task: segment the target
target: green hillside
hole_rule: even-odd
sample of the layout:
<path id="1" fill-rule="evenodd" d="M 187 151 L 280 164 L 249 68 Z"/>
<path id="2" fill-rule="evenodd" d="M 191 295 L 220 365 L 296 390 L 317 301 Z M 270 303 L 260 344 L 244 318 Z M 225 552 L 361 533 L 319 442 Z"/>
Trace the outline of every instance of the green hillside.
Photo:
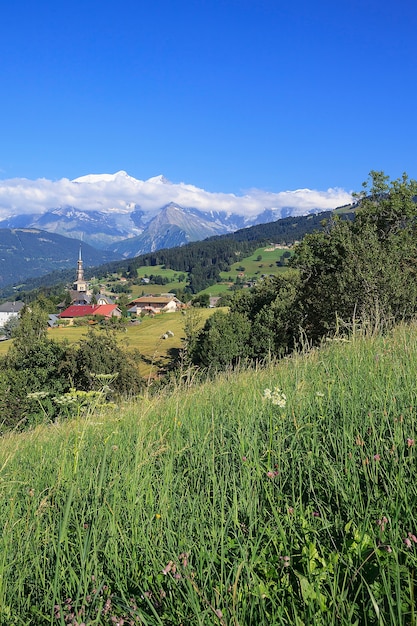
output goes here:
<path id="1" fill-rule="evenodd" d="M 18 228 L 14 229 L 0 228 L 0 288 L 13 284 L 22 283 L 33 277 L 37 277 L 74 267 L 74 262 L 78 257 L 80 241 L 37 229 Z M 83 257 L 86 264 L 91 265 L 98 265 L 117 257 L 114 253 L 97 250 L 91 246 L 83 243 Z"/>
<path id="2" fill-rule="evenodd" d="M 415 620 L 417 466 L 415 456 L 415 373 L 417 365 L 417 327 L 398 327 L 390 336 L 366 338 L 354 334 L 350 342 L 333 341 L 324 348 L 258 370 L 224 374 L 205 384 L 176 386 L 156 397 L 143 396 L 118 408 L 94 408 L 74 420 L 39 427 L 22 435 L 11 434 L 0 439 L 1 494 L 0 581 L 0 623 L 9 625 L 120 624 L 255 625 L 288 624 L 413 624 Z"/>

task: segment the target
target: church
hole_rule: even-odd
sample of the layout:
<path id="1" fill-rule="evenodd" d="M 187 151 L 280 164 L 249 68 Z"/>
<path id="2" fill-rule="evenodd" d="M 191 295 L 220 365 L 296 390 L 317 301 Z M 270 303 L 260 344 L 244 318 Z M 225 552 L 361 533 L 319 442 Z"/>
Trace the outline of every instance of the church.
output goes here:
<path id="1" fill-rule="evenodd" d="M 87 282 L 84 277 L 84 273 L 82 257 L 81 250 L 81 246 L 80 244 L 77 266 L 76 278 L 70 291 L 71 301 L 73 305 L 87 305 L 91 303 L 91 293 L 88 289 L 89 286 Z"/>
<path id="2" fill-rule="evenodd" d="M 80 306 L 90 305 L 93 297 L 93 292 L 89 289 L 89 285 L 84 276 L 84 272 L 82 256 L 81 243 L 80 245 L 77 264 L 76 278 L 72 285 L 71 289 L 68 290 L 70 298 L 71 305 Z M 95 298 L 94 303 L 100 305 L 114 304 L 112 299 L 100 293 Z M 63 303 L 60 306 L 61 309 L 68 305 L 68 299 L 67 304 Z"/>

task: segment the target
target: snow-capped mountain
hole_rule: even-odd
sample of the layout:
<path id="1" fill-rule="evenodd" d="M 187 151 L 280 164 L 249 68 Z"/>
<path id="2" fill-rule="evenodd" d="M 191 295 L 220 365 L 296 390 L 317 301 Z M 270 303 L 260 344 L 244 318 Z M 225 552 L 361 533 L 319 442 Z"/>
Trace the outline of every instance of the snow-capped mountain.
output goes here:
<path id="1" fill-rule="evenodd" d="M 330 189 L 324 192 L 306 189 L 274 193 L 254 189 L 242 195 L 209 192 L 189 184 L 171 182 L 161 175 L 143 181 L 129 176 L 124 170 L 112 174 L 91 174 L 71 180 L 63 179 L 58 181 L 17 179 L 0 181 L 0 222 L 0 228 L 35 228 L 82 240 L 98 248 L 116 251 L 126 257 L 164 247 L 170 247 L 233 231 L 243 227 L 275 220 L 292 215 L 304 215 L 331 209 L 351 202 L 351 195 L 339 189 Z"/>

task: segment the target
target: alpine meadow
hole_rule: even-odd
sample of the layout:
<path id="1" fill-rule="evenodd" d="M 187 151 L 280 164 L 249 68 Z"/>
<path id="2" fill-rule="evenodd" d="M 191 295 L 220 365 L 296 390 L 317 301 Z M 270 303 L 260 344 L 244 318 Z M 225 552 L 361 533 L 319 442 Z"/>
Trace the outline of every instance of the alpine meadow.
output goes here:
<path id="1" fill-rule="evenodd" d="M 314 228 L 290 238 L 290 228 L 275 263 L 261 259 L 269 235 L 238 240 L 216 237 L 202 243 L 198 262 L 198 244 L 153 253 L 104 267 L 103 273 L 119 280 L 117 316 L 109 319 L 100 315 L 48 330 L 48 312 L 65 295 L 57 286 L 28 293 L 18 322 L 6 326 L 8 350 L 0 355 L 0 405 L 2 413 L 0 448 L 0 625 L 9 626 L 210 626 L 331 626 L 415 626 L 417 622 L 417 386 L 417 182 L 406 175 L 392 180 L 381 171 L 372 171 L 351 208 L 315 217 Z M 127 294 L 126 282 L 140 289 L 144 280 L 159 285 L 176 284 L 169 298 Z M 207 290 L 222 282 L 228 285 L 213 305 Z M 80 251 L 76 284 L 85 282 Z M 129 344 L 132 329 L 137 329 L 138 343 Z M 93 314 L 102 293 L 94 292 Z M 147 352 L 153 326 L 156 339 Z M 249 264 L 256 276 L 244 277 Z M 164 306 L 178 307 L 174 313 L 162 310 Z"/>

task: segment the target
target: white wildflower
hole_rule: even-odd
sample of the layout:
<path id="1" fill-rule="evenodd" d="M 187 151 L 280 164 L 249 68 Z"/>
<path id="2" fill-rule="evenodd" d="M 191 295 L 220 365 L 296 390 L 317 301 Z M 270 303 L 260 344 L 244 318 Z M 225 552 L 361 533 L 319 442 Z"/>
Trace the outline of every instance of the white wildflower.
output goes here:
<path id="1" fill-rule="evenodd" d="M 271 400 L 272 404 L 281 407 L 279 408 L 284 408 L 286 405 L 287 398 L 285 394 L 281 390 L 279 387 L 275 387 L 272 392 L 269 388 L 264 390 L 264 399 Z"/>

